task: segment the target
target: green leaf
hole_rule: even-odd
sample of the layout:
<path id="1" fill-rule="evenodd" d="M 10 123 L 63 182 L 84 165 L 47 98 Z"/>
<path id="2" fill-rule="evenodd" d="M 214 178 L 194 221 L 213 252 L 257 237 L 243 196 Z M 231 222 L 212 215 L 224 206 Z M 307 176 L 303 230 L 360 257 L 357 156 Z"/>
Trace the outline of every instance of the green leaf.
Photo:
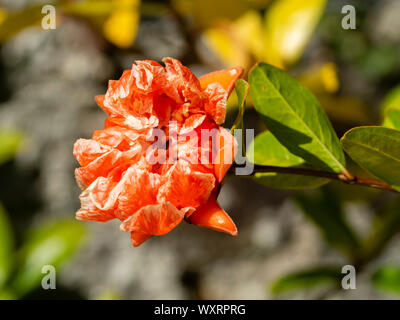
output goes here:
<path id="1" fill-rule="evenodd" d="M 400 130 L 400 110 L 388 110 L 384 119 L 383 126 L 386 127 L 394 129 Z"/>
<path id="2" fill-rule="evenodd" d="M 235 89 L 238 99 L 238 107 L 239 109 L 237 117 L 231 129 L 231 133 L 232 132 L 236 129 L 243 129 L 243 119 L 245 106 L 245 102 L 248 94 L 249 89 L 249 85 L 248 84 L 245 80 L 241 79 L 235 81 Z"/>
<path id="3" fill-rule="evenodd" d="M 328 244 L 342 251 L 348 255 L 351 256 L 359 251 L 360 246 L 357 238 L 353 231 L 348 225 L 345 220 L 340 200 L 336 196 L 329 188 L 321 188 L 309 194 L 301 194 L 296 197 L 296 201 L 306 216 L 319 228 Z"/>
<path id="4" fill-rule="evenodd" d="M 343 147 L 346 152 L 353 160 L 367 171 L 390 185 L 394 188 L 400 191 L 400 131 L 383 127 L 373 126 L 368 127 L 359 127 L 351 129 L 342 137 L 341 142 Z"/>
<path id="5" fill-rule="evenodd" d="M 292 153 L 308 162 L 316 168 L 330 171 L 347 173 L 345 166 L 345 158 L 338 139 L 326 115 L 315 97 L 306 89 L 294 79 L 281 70 L 265 63 L 261 63 L 253 68 L 250 73 L 250 89 L 256 110 L 260 113 L 267 127 L 279 141 L 283 145 Z"/>
<path id="6" fill-rule="evenodd" d="M 19 147 L 20 147 L 23 137 L 21 133 L 15 131 L 11 131 L 1 130 L 0 133 L 0 165 L 8 161 L 14 157 L 17 152 Z"/>
<path id="7" fill-rule="evenodd" d="M 2 291 L 0 288 L 0 300 L 17 300 L 17 296 L 12 292 L 4 289 Z"/>
<path id="8" fill-rule="evenodd" d="M 33 230 L 29 233 L 23 246 L 18 255 L 19 268 L 15 278 L 11 285 L 14 291 L 20 295 L 24 295 L 37 286 L 43 277 L 42 270 L 43 266 L 48 265 L 52 265 L 58 271 L 75 252 L 78 248 L 85 233 L 82 224 L 71 220 L 58 221 Z"/>
<path id="9" fill-rule="evenodd" d="M 234 133 L 235 128 L 236 129 L 241 129 L 242 131 L 242 154 L 244 157 L 246 149 L 245 142 L 246 144 L 245 137 L 243 119 L 245 107 L 245 104 L 249 89 L 249 85 L 248 84 L 245 80 L 241 79 L 240 79 L 235 82 L 235 90 L 237 95 L 238 101 L 238 114 L 236 119 L 231 129 L 231 133 Z"/>
<path id="10" fill-rule="evenodd" d="M 371 280 L 375 286 L 389 292 L 400 294 L 400 266 L 396 265 L 391 265 L 387 266 L 384 266 L 378 269 L 373 275 Z"/>
<path id="11" fill-rule="evenodd" d="M 325 284 L 331 284 L 339 286 L 342 278 L 341 269 L 338 267 L 319 267 L 311 269 L 298 272 L 287 275 L 281 278 L 274 283 L 272 287 L 272 293 L 277 294 L 287 291 L 297 289 L 304 289 L 313 287 L 318 285 Z"/>
<path id="12" fill-rule="evenodd" d="M 294 155 L 287 150 L 269 131 L 265 131 L 257 136 L 249 147 L 246 155 L 250 162 L 252 162 L 258 165 L 288 167 L 300 167 L 304 168 L 308 167 L 303 159 Z M 318 187 L 330 181 L 328 179 L 292 174 L 272 173 L 256 173 L 253 178 L 257 182 L 268 187 L 283 189 L 305 189 Z"/>
<path id="13" fill-rule="evenodd" d="M 14 243 L 14 237 L 12 228 L 10 222 L 4 209 L 0 203 L 0 289 L 7 280 L 11 270 L 12 262 L 12 254 Z"/>
<path id="14" fill-rule="evenodd" d="M 400 110 L 400 85 L 391 90 L 385 97 L 382 103 L 381 109 L 381 113 L 384 115 L 390 110 Z"/>

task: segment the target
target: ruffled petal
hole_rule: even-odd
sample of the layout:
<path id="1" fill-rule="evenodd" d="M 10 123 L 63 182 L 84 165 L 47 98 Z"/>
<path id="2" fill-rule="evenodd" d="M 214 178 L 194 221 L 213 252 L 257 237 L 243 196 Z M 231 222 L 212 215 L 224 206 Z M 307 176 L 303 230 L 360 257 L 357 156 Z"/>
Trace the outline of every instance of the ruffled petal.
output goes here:
<path id="1" fill-rule="evenodd" d="M 83 139 L 78 139 L 74 145 L 73 155 L 78 161 L 81 166 L 86 166 L 90 163 L 103 155 L 111 150 L 110 146 L 105 145 L 93 140 Z"/>
<path id="2" fill-rule="evenodd" d="M 157 196 L 158 190 L 161 184 L 162 178 L 160 175 L 147 171 L 149 170 L 142 169 L 137 166 L 132 166 L 127 171 L 124 177 L 124 183 L 118 198 L 118 208 L 116 211 L 116 215 L 122 222 L 134 214 L 142 207 L 155 204 L 157 203 Z"/>
<path id="3" fill-rule="evenodd" d="M 79 197 L 81 203 L 81 207 L 76 213 L 76 217 L 78 220 L 89 221 L 94 221 L 105 222 L 115 218 L 114 213 L 113 215 L 113 210 L 102 210 L 98 208 L 93 200 L 92 195 L 93 195 L 93 191 L 98 185 L 94 183 L 83 191 Z"/>
<path id="4" fill-rule="evenodd" d="M 179 131 L 179 134 L 184 135 L 192 131 L 198 127 L 203 123 L 206 118 L 206 115 L 199 113 L 195 114 L 194 114 L 185 119 L 185 120 L 182 126 Z"/>
<path id="5" fill-rule="evenodd" d="M 131 231 L 131 237 L 133 245 L 137 246 L 146 240 L 151 236 L 156 235 L 164 235 L 170 231 L 181 222 L 185 214 L 168 202 L 161 204 L 151 205 L 143 207 L 130 217 L 123 222 L 120 227 L 122 231 Z"/>
<path id="6" fill-rule="evenodd" d="M 133 64 L 132 69 L 132 74 L 135 80 L 136 88 L 146 93 L 150 93 L 156 90 L 159 90 L 163 82 L 165 82 L 165 71 L 163 67 L 158 63 L 154 61 L 150 60 L 142 60 L 140 61 L 135 61 L 136 64 Z"/>
<path id="7" fill-rule="evenodd" d="M 109 127 L 105 129 L 99 130 L 95 130 L 93 134 L 92 139 L 110 147 L 115 148 L 121 151 L 126 151 L 133 147 L 132 146 L 136 144 L 136 142 L 139 138 L 144 137 L 144 135 L 133 130 L 130 130 L 126 128 L 115 126 Z"/>
<path id="8" fill-rule="evenodd" d="M 114 149 L 97 158 L 97 159 L 89 163 L 87 166 L 79 168 L 75 170 L 75 174 L 76 178 L 80 185 L 84 185 L 89 186 L 96 178 L 101 176 L 106 177 L 110 171 L 122 165 L 126 166 L 137 162 L 139 156 L 142 149 L 140 145 L 135 145 L 132 149 L 122 152 L 116 149 Z"/>
<path id="9" fill-rule="evenodd" d="M 227 92 L 219 83 L 216 82 L 209 84 L 205 91 L 208 97 L 207 102 L 205 106 L 205 110 L 207 114 L 214 120 L 216 124 L 221 124 L 225 122 L 226 110 L 228 96 Z"/>
<path id="10" fill-rule="evenodd" d="M 174 164 L 165 176 L 166 182 L 165 184 L 161 186 L 157 197 L 159 202 L 168 201 L 178 208 L 192 207 L 197 208 L 206 202 L 215 186 L 215 178 L 213 174 L 196 171 L 196 167 L 184 160 L 180 160 Z"/>
<path id="11" fill-rule="evenodd" d="M 186 67 L 181 64 L 178 60 L 171 58 L 164 58 L 163 61 L 165 63 L 166 67 L 165 66 L 168 81 L 164 87 L 164 92 L 178 103 L 182 104 L 185 103 L 189 103 L 188 107 L 193 107 L 195 108 L 204 105 L 204 97 L 201 91 L 200 83 L 196 76 Z"/>
<path id="12" fill-rule="evenodd" d="M 124 100 L 128 97 L 131 92 L 131 86 L 133 80 L 131 76 L 131 70 L 125 70 L 119 80 L 110 80 L 109 83 L 107 92 L 104 99 L 100 98 L 97 99 L 97 102 L 102 102 L 98 105 L 110 116 L 125 116 L 129 115 L 130 108 L 128 103 L 127 105 Z"/>

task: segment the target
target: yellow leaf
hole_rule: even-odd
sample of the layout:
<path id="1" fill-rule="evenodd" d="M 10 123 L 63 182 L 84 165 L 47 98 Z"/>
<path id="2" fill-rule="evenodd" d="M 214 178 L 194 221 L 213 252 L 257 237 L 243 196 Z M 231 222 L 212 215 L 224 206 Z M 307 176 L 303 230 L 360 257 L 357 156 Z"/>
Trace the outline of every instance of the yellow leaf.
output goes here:
<path id="1" fill-rule="evenodd" d="M 258 12 L 253 10 L 249 10 L 243 15 L 233 23 L 233 29 L 236 35 L 240 40 L 246 47 L 249 52 L 258 60 L 262 60 L 264 53 L 264 46 L 263 41 L 260 40 L 263 38 L 263 25 L 262 16 Z"/>
<path id="2" fill-rule="evenodd" d="M 207 29 L 204 34 L 205 41 L 210 48 L 217 54 L 220 59 L 226 66 L 231 67 L 241 66 L 245 68 L 249 67 L 255 61 L 251 61 L 251 57 L 253 57 L 257 60 L 261 60 L 264 49 L 262 40 L 263 25 L 262 16 L 256 11 L 250 10 L 234 21 L 225 20 L 220 22 L 218 27 Z"/>
<path id="3" fill-rule="evenodd" d="M 239 17 L 250 7 L 250 3 L 246 0 L 174 0 L 173 5 L 183 14 L 192 16 L 197 28 L 204 29 L 215 26 L 215 22 L 221 19 L 226 19 L 233 20 Z"/>
<path id="4" fill-rule="evenodd" d="M 231 25 L 227 23 L 224 27 L 208 29 L 203 36 L 205 42 L 217 55 L 220 60 L 228 67 L 235 67 L 240 66 L 245 68 L 249 65 L 248 54 L 245 48 L 241 43 L 235 36 Z"/>
<path id="5" fill-rule="evenodd" d="M 0 8 L 0 26 L 6 18 L 7 16 L 7 12 L 4 10 Z"/>
<path id="6" fill-rule="evenodd" d="M 326 4 L 326 0 L 305 0 L 301 1 L 295 0 L 277 0 L 266 13 L 265 18 L 265 58 L 266 62 L 270 63 L 282 68 L 297 61 L 303 52 L 324 10 Z"/>
<path id="7" fill-rule="evenodd" d="M 107 0 L 87 0 L 83 1 L 76 2 L 78 1 L 62 3 L 59 7 L 64 13 L 74 15 L 80 16 L 88 18 L 89 17 L 107 16 L 115 9 L 116 5 L 119 1 Z"/>
<path id="8" fill-rule="evenodd" d="M 138 7 L 141 0 L 116 0 L 117 4 L 122 6 L 118 7 L 118 5 L 106 21 L 103 27 L 104 34 L 107 40 L 118 46 L 122 48 L 126 48 L 131 46 L 135 39 L 137 33 L 139 22 L 139 12 Z"/>
<path id="9" fill-rule="evenodd" d="M 325 93 L 334 93 L 338 91 L 339 87 L 339 81 L 337 73 L 336 66 L 334 63 L 324 63 L 312 67 L 303 73 L 296 78 L 307 88 L 315 94 L 320 92 Z"/>

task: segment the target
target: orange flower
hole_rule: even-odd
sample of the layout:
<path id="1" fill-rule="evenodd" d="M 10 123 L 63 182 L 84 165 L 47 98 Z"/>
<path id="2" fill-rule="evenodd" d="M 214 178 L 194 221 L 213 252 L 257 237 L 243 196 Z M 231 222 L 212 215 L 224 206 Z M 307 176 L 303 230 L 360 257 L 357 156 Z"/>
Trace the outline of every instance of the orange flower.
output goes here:
<path id="1" fill-rule="evenodd" d="M 74 155 L 81 166 L 75 172 L 77 183 L 83 191 L 80 196 L 81 207 L 76 214 L 78 220 L 93 220 L 103 222 L 116 218 L 122 221 L 121 230 L 131 232 L 132 245 L 138 246 L 152 236 L 166 234 L 184 219 L 190 223 L 237 236 L 236 226 L 225 211 L 218 204 L 216 200 L 221 182 L 233 161 L 237 147 L 234 137 L 220 125 L 225 121 L 226 103 L 235 81 L 242 75 L 242 69 L 238 68 L 219 71 L 198 78 L 177 60 L 170 58 L 164 58 L 165 67 L 153 61 L 137 61 L 130 70 L 126 70 L 118 81 L 110 81 L 107 93 L 96 97 L 97 104 L 108 114 L 104 129 L 95 131 L 91 139 L 78 139 L 74 146 Z"/>

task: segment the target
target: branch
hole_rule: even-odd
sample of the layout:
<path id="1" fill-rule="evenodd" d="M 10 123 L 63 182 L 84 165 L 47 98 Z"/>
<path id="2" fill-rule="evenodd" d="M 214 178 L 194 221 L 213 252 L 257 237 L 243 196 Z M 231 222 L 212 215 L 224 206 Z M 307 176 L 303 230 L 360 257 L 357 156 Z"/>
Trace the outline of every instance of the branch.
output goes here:
<path id="1" fill-rule="evenodd" d="M 266 166 L 254 165 L 254 171 L 249 175 L 253 176 L 257 173 L 278 173 L 293 174 L 309 176 L 317 177 L 340 181 L 347 184 L 353 185 L 357 185 L 380 189 L 395 192 L 399 192 L 386 183 L 379 180 L 361 177 L 355 176 L 347 172 L 345 173 L 337 173 L 321 171 L 310 169 L 290 167 Z M 235 169 L 233 165 L 232 170 Z"/>

